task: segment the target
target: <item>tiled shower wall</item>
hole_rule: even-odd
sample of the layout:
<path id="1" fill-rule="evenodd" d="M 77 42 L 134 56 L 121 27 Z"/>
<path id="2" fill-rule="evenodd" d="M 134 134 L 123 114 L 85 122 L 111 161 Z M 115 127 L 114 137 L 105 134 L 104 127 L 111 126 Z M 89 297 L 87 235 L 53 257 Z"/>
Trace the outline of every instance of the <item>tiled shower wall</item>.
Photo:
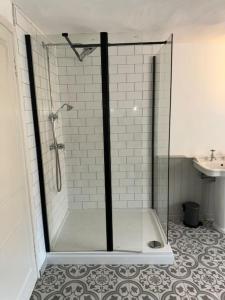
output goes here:
<path id="1" fill-rule="evenodd" d="M 44 37 L 43 33 L 29 20 L 19 8 L 14 7 L 14 21 L 16 30 L 18 59 L 18 73 L 20 84 L 20 93 L 22 97 L 22 108 L 24 124 L 26 152 L 26 163 L 28 171 L 28 175 L 31 204 L 34 239 L 37 263 L 38 268 L 40 268 L 45 258 L 44 234 L 43 233 L 41 207 L 39 183 L 34 132 L 29 83 L 28 70 L 26 57 L 25 34 L 31 34 L 34 50 L 34 65 L 36 73 L 36 81 L 38 97 L 38 106 L 41 112 L 40 117 L 42 118 L 41 123 L 41 135 L 43 151 L 44 165 L 46 180 L 46 191 L 48 206 L 48 210 L 52 210 L 49 223 L 52 238 L 60 224 L 67 206 L 66 190 L 60 195 L 55 193 L 54 172 L 54 160 L 53 153 L 49 153 L 48 145 L 52 138 L 49 129 L 49 125 L 47 118 L 49 111 L 49 97 L 46 70 L 46 57 L 41 44 L 40 36 Z M 53 84 L 54 100 L 57 101 L 57 84 Z M 56 69 L 52 68 L 52 78 L 56 77 Z M 60 128 L 56 134 L 60 135 Z M 62 163 L 63 166 L 63 157 L 61 157 Z M 53 60 L 53 52 L 51 57 Z M 52 81 L 58 80 L 56 78 Z"/>
<path id="2" fill-rule="evenodd" d="M 151 143 L 152 121 L 152 57 L 159 47 L 151 46 L 120 46 L 118 47 L 110 47 L 111 52 L 109 57 L 110 89 L 111 117 L 111 134 L 112 156 L 112 181 L 113 203 L 113 208 L 146 208 L 151 207 L 151 151 L 152 147 Z"/>
<path id="3" fill-rule="evenodd" d="M 66 149 L 65 153 L 66 169 L 66 175 L 68 188 L 69 208 L 100 208 L 104 206 L 104 170 L 103 147 L 102 118 L 102 105 L 100 53 L 98 48 L 89 56 L 85 58 L 83 62 L 79 62 L 74 53 L 69 47 L 58 47 L 57 51 L 59 74 L 59 78 L 60 98 L 62 103 L 70 103 L 74 108 L 70 111 L 65 111 L 60 114 L 60 118 L 62 118 L 63 132 Z"/>
<path id="4" fill-rule="evenodd" d="M 68 204 L 66 183 L 65 176 L 65 163 L 63 151 L 59 150 L 60 162 L 62 177 L 62 191 L 58 194 L 56 187 L 56 171 L 55 152 L 50 150 L 49 146 L 53 143 L 53 134 L 51 125 L 49 119 L 50 112 L 55 111 L 61 106 L 60 101 L 59 94 L 58 73 L 57 60 L 54 47 L 48 47 L 49 58 L 52 101 L 51 101 L 50 96 L 48 79 L 47 56 L 46 49 L 42 46 L 43 39 L 43 35 L 35 36 L 32 35 L 32 44 L 35 80 L 37 100 L 40 133 L 42 146 L 42 156 L 44 171 L 45 189 L 47 209 L 50 240 L 51 241 L 55 239 L 59 228 L 63 221 L 68 209 Z M 62 126 L 60 118 L 55 124 L 56 136 L 59 143 L 63 143 Z M 44 37 L 44 43 L 46 40 Z"/>
<path id="5" fill-rule="evenodd" d="M 111 127 L 113 208 L 135 208 L 150 207 L 151 203 L 151 152 L 151 93 L 152 75 L 151 71 L 152 55 L 157 51 L 159 47 L 147 46 L 109 47 L 110 98 L 111 110 Z M 61 101 L 70 103 L 74 107 L 72 111 L 62 113 L 63 134 L 66 146 L 66 171 L 70 208 L 91 208 L 104 207 L 104 187 L 102 117 L 101 70 L 99 49 L 95 50 L 91 55 L 85 58 L 83 62 L 79 62 L 69 47 L 58 47 L 57 52 L 59 72 L 60 95 Z"/>

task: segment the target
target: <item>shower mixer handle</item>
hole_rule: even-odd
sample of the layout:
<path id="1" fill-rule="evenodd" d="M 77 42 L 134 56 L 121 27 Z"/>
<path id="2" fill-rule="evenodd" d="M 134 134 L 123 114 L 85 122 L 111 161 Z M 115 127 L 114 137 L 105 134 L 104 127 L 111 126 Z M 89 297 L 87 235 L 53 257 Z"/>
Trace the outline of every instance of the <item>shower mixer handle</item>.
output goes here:
<path id="1" fill-rule="evenodd" d="M 56 113 L 52 113 L 48 115 L 50 116 L 48 117 L 51 122 L 53 122 L 58 119 L 58 115 Z"/>
<path id="2" fill-rule="evenodd" d="M 65 145 L 63 143 L 59 143 L 55 144 L 54 143 L 50 145 L 49 148 L 51 150 L 57 149 L 61 150 L 65 150 Z"/>

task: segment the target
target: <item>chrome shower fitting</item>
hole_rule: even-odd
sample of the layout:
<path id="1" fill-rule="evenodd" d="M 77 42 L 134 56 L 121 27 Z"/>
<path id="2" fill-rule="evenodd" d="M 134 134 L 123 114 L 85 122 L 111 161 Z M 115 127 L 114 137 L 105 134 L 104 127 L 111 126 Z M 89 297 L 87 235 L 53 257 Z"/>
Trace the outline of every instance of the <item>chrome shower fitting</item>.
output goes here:
<path id="1" fill-rule="evenodd" d="M 83 50 L 79 55 L 79 53 L 76 48 L 74 44 L 71 41 L 68 35 L 68 33 L 62 33 L 62 35 L 66 40 L 73 51 L 80 62 L 82 62 L 85 57 L 93 52 L 96 48 L 97 47 L 91 47 L 83 48 Z"/>
<path id="2" fill-rule="evenodd" d="M 96 48 L 95 47 L 91 47 L 89 48 L 84 48 L 82 52 L 80 54 L 80 58 L 82 62 L 84 58 L 93 52 Z"/>
<path id="3" fill-rule="evenodd" d="M 55 162 L 56 180 L 56 187 L 58 192 L 60 192 L 62 188 L 62 184 L 61 167 L 60 163 L 59 150 L 63 150 L 65 149 L 65 145 L 61 143 L 58 143 L 57 140 L 55 126 L 55 120 L 57 120 L 59 111 L 65 107 L 67 111 L 73 110 L 71 109 L 74 107 L 66 103 L 65 103 L 61 106 L 60 106 L 58 110 L 54 113 L 53 112 L 49 114 L 49 119 L 51 123 L 52 132 L 53 136 L 53 142 L 50 146 L 50 150 L 54 150 L 55 154 Z"/>
<path id="4" fill-rule="evenodd" d="M 52 123 L 53 122 L 57 119 L 58 119 L 58 112 L 64 108 L 66 105 L 66 110 L 69 111 L 73 109 L 73 106 L 70 105 L 66 103 L 65 103 L 60 107 L 59 108 L 54 114 L 53 112 L 49 114 L 49 119 Z"/>
<path id="5" fill-rule="evenodd" d="M 49 148 L 50 150 L 54 150 L 58 149 L 61 150 L 65 150 L 65 145 L 62 143 L 58 143 L 56 144 L 54 143 L 50 145 Z"/>

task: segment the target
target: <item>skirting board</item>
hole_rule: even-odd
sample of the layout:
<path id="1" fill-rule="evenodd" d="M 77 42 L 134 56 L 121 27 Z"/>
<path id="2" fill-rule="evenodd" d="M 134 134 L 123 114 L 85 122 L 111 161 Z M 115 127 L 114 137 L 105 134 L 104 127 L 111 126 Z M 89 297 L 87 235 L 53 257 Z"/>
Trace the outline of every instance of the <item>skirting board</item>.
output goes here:
<path id="1" fill-rule="evenodd" d="M 220 232 L 224 234 L 225 234 L 225 228 L 219 227 L 214 221 L 213 226 L 214 228 Z"/>
<path id="2" fill-rule="evenodd" d="M 162 251 L 154 251 L 151 253 L 142 253 L 120 252 L 115 252 L 117 251 L 111 252 L 85 252 L 81 253 L 81 252 L 74 253 L 66 252 L 54 253 L 52 252 L 47 254 L 47 263 L 50 264 L 173 264 L 174 260 L 174 256 L 171 247 L 167 245 L 165 250 L 159 249 Z"/>

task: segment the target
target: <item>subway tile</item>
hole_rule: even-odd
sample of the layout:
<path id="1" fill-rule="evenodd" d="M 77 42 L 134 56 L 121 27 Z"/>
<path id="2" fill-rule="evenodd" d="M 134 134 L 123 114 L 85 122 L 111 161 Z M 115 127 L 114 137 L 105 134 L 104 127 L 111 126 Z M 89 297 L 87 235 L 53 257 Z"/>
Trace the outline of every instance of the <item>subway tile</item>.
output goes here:
<path id="1" fill-rule="evenodd" d="M 127 201 L 122 201 L 118 200 L 120 201 L 113 201 L 113 208 L 127 208 Z"/>
<path id="2" fill-rule="evenodd" d="M 101 68 L 97 66 L 85 66 L 84 69 L 84 74 L 91 75 L 100 75 L 101 73 Z"/>
<path id="3" fill-rule="evenodd" d="M 97 208 L 97 203 L 95 202 L 87 201 L 89 202 L 84 202 L 83 204 L 83 208 L 86 209 Z"/>
<path id="4" fill-rule="evenodd" d="M 140 72 L 140 74 L 136 73 L 137 74 L 127 74 L 127 82 L 142 82 L 143 80 L 143 76 Z"/>
<path id="5" fill-rule="evenodd" d="M 133 75 L 134 71 L 134 65 L 128 65 L 124 64 L 126 65 L 118 65 L 118 73 L 132 73 Z"/>
<path id="6" fill-rule="evenodd" d="M 84 70 L 83 66 L 74 66 L 70 67 L 72 66 L 67 66 L 66 69 L 67 75 L 82 75 L 84 74 Z"/>
<path id="7" fill-rule="evenodd" d="M 76 75 L 76 84 L 85 84 L 92 83 L 93 81 L 92 76 L 90 75 Z"/>
<path id="8" fill-rule="evenodd" d="M 110 65 L 109 68 L 109 74 L 114 74 L 118 73 L 118 66 L 116 65 Z"/>
<path id="9" fill-rule="evenodd" d="M 58 66 L 74 66 L 74 59 L 72 58 L 67 58 L 63 57 L 65 58 L 59 58 L 57 59 L 58 63 Z"/>
<path id="10" fill-rule="evenodd" d="M 68 76 L 61 75 L 60 77 L 59 75 L 59 80 L 60 84 L 66 84 L 71 85 L 73 84 L 74 86 L 75 82 L 75 76 L 70 76 L 66 75 Z"/>
<path id="11" fill-rule="evenodd" d="M 134 83 L 118 83 L 118 91 L 125 92 L 134 91 Z"/>
<path id="12" fill-rule="evenodd" d="M 135 55 L 133 56 L 127 56 L 127 64 L 142 64 L 143 62 L 143 56 L 141 55 Z"/>
<path id="13" fill-rule="evenodd" d="M 126 82 L 126 75 L 124 74 L 111 74 L 109 78 L 110 82 L 113 83 L 117 83 Z"/>
<path id="14" fill-rule="evenodd" d="M 112 55 L 110 56 L 109 57 L 109 64 L 113 64 L 111 65 L 115 64 L 117 65 L 122 64 L 126 64 L 126 56 L 116 56 Z"/>
<path id="15" fill-rule="evenodd" d="M 126 98 L 126 92 L 111 92 L 110 96 L 111 100 L 125 100 Z"/>
<path id="16" fill-rule="evenodd" d="M 112 56 L 116 56 L 118 52 L 118 47 L 114 46 L 113 47 L 109 47 L 108 49 L 108 53 L 110 57 Z"/>
<path id="17" fill-rule="evenodd" d="M 132 193 L 124 193 L 126 194 L 120 193 L 119 199 L 122 201 L 130 201 L 134 200 L 134 194 Z"/>
<path id="18" fill-rule="evenodd" d="M 118 49 L 118 55 L 134 55 L 134 46 L 119 46 Z"/>
<path id="19" fill-rule="evenodd" d="M 133 201 L 128 201 L 128 205 L 127 203 L 128 208 L 142 208 L 142 202 L 140 201 L 135 200 Z"/>

